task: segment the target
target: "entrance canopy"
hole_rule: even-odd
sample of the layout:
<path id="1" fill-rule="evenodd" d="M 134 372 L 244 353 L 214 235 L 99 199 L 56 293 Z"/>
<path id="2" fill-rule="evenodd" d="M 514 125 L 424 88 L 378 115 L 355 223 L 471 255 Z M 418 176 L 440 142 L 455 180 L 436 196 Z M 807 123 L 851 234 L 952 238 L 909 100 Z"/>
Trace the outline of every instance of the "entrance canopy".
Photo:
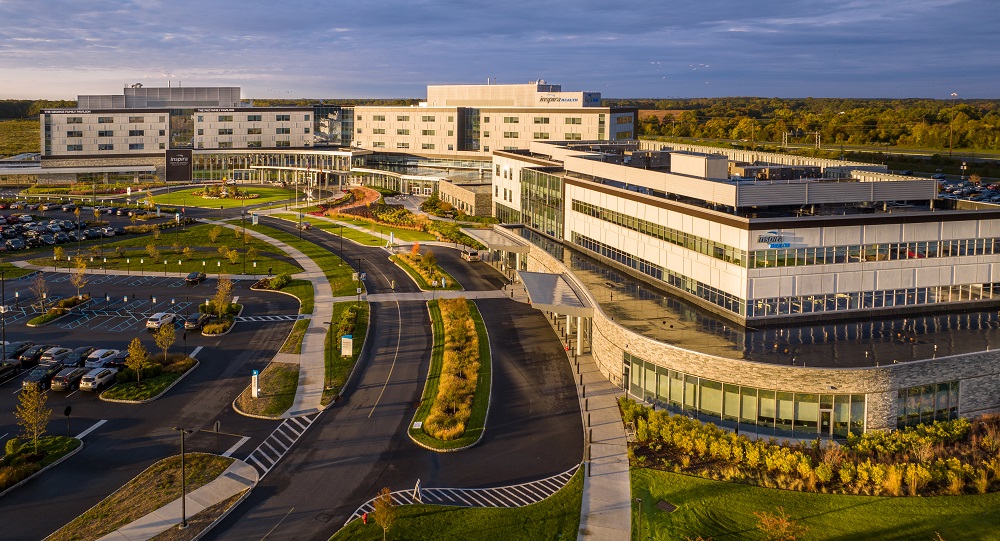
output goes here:
<path id="1" fill-rule="evenodd" d="M 582 294 L 564 274 L 542 273 L 536 272 L 518 271 L 517 273 L 526 290 L 532 307 L 537 309 L 575 317 L 592 317 L 595 309 L 588 302 L 586 296 Z"/>
<path id="2" fill-rule="evenodd" d="M 531 247 L 527 241 L 515 235 L 507 233 L 496 228 L 492 229 L 480 229 L 462 228 L 461 231 L 475 240 L 486 246 L 490 250 L 497 250 L 512 253 L 528 253 Z"/>

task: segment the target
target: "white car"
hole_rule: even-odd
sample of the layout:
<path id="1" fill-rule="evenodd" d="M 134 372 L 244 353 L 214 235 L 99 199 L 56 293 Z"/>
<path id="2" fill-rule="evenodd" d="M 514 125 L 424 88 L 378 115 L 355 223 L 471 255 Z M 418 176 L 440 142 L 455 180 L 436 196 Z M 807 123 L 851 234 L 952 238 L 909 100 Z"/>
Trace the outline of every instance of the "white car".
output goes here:
<path id="1" fill-rule="evenodd" d="M 83 376 L 79 386 L 80 391 L 96 391 L 105 386 L 113 382 L 118 370 L 113 368 L 99 367 L 91 370 Z"/>
<path id="2" fill-rule="evenodd" d="M 156 330 L 165 324 L 173 323 L 175 319 L 175 314 L 160 312 L 152 315 L 146 322 L 146 328 Z"/>
<path id="3" fill-rule="evenodd" d="M 95 368 L 103 366 L 103 363 L 108 359 L 119 353 L 119 350 L 111 349 L 99 349 L 94 351 L 86 358 L 85 365 L 86 368 Z"/>

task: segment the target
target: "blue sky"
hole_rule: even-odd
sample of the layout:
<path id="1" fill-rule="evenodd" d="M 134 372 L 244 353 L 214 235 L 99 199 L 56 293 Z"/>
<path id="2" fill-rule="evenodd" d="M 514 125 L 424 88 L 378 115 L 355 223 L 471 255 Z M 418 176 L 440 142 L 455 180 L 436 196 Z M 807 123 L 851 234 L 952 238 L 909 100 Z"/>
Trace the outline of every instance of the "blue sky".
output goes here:
<path id="1" fill-rule="evenodd" d="M 703 97 L 726 96 L 830 97 L 921 97 L 1000 98 L 1000 7 L 996 0 L 779 0 L 633 1 L 549 0 L 489 2 L 436 0 L 285 1 L 177 0 L 0 0 L 0 98 L 75 98 L 77 94 L 117 94 L 124 85 L 140 82 L 147 86 L 242 86 L 244 98 L 289 97 L 424 97 L 426 84 L 483 83 L 492 76 L 500 83 L 520 83 L 541 78 L 570 90 L 600 91 L 604 97 Z"/>

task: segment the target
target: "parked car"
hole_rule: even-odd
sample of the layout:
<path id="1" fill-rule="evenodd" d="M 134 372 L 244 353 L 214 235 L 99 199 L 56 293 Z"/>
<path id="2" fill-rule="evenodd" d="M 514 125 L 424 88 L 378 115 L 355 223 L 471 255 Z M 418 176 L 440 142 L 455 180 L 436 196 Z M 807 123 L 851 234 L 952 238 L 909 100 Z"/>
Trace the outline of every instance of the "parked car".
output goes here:
<path id="1" fill-rule="evenodd" d="M 56 243 L 61 243 L 59 244 L 70 242 L 70 238 L 68 234 L 63 232 L 59 232 L 54 235 L 54 240 L 55 238 Z"/>
<path id="2" fill-rule="evenodd" d="M 48 364 L 41 364 L 34 368 L 22 381 L 22 387 L 25 388 L 32 386 L 37 386 L 43 390 L 50 388 L 52 378 L 62 370 L 63 366 L 59 363 L 52 363 Z"/>
<path id="3" fill-rule="evenodd" d="M 128 350 L 123 350 L 108 358 L 104 361 L 103 366 L 108 368 L 112 368 L 118 370 L 123 370 L 126 366 L 126 362 L 128 355 Z"/>
<path id="4" fill-rule="evenodd" d="M 73 351 L 71 349 L 58 346 L 54 346 L 44 351 L 38 361 L 42 363 L 51 362 L 63 362 L 67 355 Z"/>
<path id="5" fill-rule="evenodd" d="M 200 329 L 212 319 L 213 315 L 206 313 L 195 315 L 193 315 L 184 321 L 184 328 L 187 330 L 193 330 Z"/>
<path id="6" fill-rule="evenodd" d="M 204 272 L 196 271 L 188 274 L 185 279 L 188 284 L 192 284 L 196 285 L 206 279 L 206 275 Z"/>
<path id="7" fill-rule="evenodd" d="M 35 344 L 31 341 L 14 341 L 16 342 L 11 342 L 3 346 L 3 360 L 10 360 L 16 362 L 21 354 L 23 353 Z"/>
<path id="8" fill-rule="evenodd" d="M 62 206 L 62 210 L 65 212 L 71 212 L 75 211 L 78 207 L 74 204 L 72 203 L 68 203 L 63 205 Z"/>
<path id="9" fill-rule="evenodd" d="M 10 250 L 22 250 L 26 248 L 25 242 L 19 238 L 12 238 L 5 241 L 5 246 Z"/>
<path id="10" fill-rule="evenodd" d="M 18 367 L 15 363 L 9 361 L 5 361 L 0 364 L 0 382 L 5 382 L 11 379 L 17 375 L 20 371 Z"/>
<path id="11" fill-rule="evenodd" d="M 90 353 L 85 360 L 85 368 L 94 368 L 103 366 L 105 361 L 119 352 L 119 350 L 111 349 L 99 349 Z"/>
<path id="12" fill-rule="evenodd" d="M 105 367 L 99 367 L 91 370 L 82 377 L 79 389 L 82 391 L 98 391 L 103 387 L 110 384 L 114 381 L 117 370 L 113 368 Z"/>
<path id="13" fill-rule="evenodd" d="M 76 367 L 64 368 L 55 375 L 51 380 L 51 389 L 54 391 L 69 391 L 79 388 L 83 376 L 87 373 L 87 369 Z"/>
<path id="14" fill-rule="evenodd" d="M 22 368 L 26 368 L 38 364 L 43 353 L 50 348 L 55 347 L 55 344 L 42 344 L 38 345 L 33 345 L 28 348 L 17 358 Z"/>
<path id="15" fill-rule="evenodd" d="M 125 228 L 120 226 L 116 226 L 111 228 L 114 232 L 116 236 L 121 236 L 127 234 L 127 232 Z"/>
<path id="16" fill-rule="evenodd" d="M 65 366 L 82 366 L 84 365 L 88 355 L 97 349 L 91 346 L 90 346 L 82 346 L 74 349 L 61 360 Z"/>
<path id="17" fill-rule="evenodd" d="M 154 314 L 146 321 L 146 329 L 158 330 L 162 325 L 174 323 L 175 315 L 171 313 L 159 312 Z"/>
<path id="18" fill-rule="evenodd" d="M 474 250 L 463 250 L 461 254 L 462 259 L 472 262 L 475 261 L 480 261 L 480 257 L 478 252 Z"/>
<path id="19" fill-rule="evenodd" d="M 48 246 L 55 245 L 56 241 L 53 235 L 49 234 L 42 234 L 39 238 L 44 244 Z"/>
<path id="20" fill-rule="evenodd" d="M 33 221 L 33 219 L 31 215 L 25 214 L 23 214 L 18 217 L 19 221 L 23 223 L 29 223 Z"/>

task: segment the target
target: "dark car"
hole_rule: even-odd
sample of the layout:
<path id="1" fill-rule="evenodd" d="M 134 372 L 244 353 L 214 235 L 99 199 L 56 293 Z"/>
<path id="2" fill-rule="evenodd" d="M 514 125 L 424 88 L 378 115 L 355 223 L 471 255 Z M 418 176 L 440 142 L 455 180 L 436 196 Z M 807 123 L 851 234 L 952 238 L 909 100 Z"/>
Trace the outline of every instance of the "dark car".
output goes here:
<path id="1" fill-rule="evenodd" d="M 22 250 L 26 248 L 25 242 L 19 238 L 12 238 L 7 240 L 5 244 L 9 250 Z"/>
<path id="2" fill-rule="evenodd" d="M 103 237 L 103 232 L 97 229 L 87 229 L 83 231 L 85 238 L 90 239 L 95 239 Z"/>
<path id="3" fill-rule="evenodd" d="M 127 215 L 129 211 L 127 208 L 123 207 L 117 207 L 114 212 L 115 215 L 119 216 L 123 216 Z"/>
<path id="4" fill-rule="evenodd" d="M 127 234 L 127 232 L 124 227 L 116 226 L 111 228 L 114 232 L 116 236 L 119 236 Z"/>
<path id="5" fill-rule="evenodd" d="M 128 356 L 128 351 L 124 350 L 117 353 L 112 356 L 106 358 L 103 362 L 103 366 L 106 367 L 117 368 L 115 369 L 121 370 L 125 368 L 126 360 Z"/>
<path id="6" fill-rule="evenodd" d="M 3 347 L 3 360 L 7 360 L 14 361 L 16 364 L 18 357 L 35 344 L 31 341 L 19 341 L 15 342 L 12 342 Z"/>
<path id="7" fill-rule="evenodd" d="M 62 361 L 65 366 L 83 366 L 88 355 L 97 348 L 90 346 L 84 346 L 73 349 Z"/>
<path id="8" fill-rule="evenodd" d="M 188 274 L 185 279 L 187 283 L 192 284 L 198 284 L 206 279 L 206 275 L 204 272 L 196 271 Z"/>
<path id="9" fill-rule="evenodd" d="M 17 375 L 20 371 L 18 367 L 15 363 L 9 361 L 5 361 L 0 364 L 0 383 L 5 382 L 11 379 Z"/>
<path id="10" fill-rule="evenodd" d="M 193 315 L 186 319 L 184 323 L 184 329 L 189 330 L 194 330 L 203 328 L 205 324 L 209 322 L 212 318 L 212 314 L 205 313 L 195 316 Z"/>
<path id="11" fill-rule="evenodd" d="M 28 237 L 26 240 L 26 244 L 28 248 L 34 248 L 46 246 L 46 243 L 42 241 L 40 237 Z"/>
<path id="12" fill-rule="evenodd" d="M 7 227 L 0 232 L 5 239 L 12 239 L 18 237 L 18 232 L 15 228 Z"/>
<path id="13" fill-rule="evenodd" d="M 74 242 L 80 241 L 84 239 L 84 235 L 80 232 L 72 230 L 65 234 L 69 239 Z"/>
<path id="14" fill-rule="evenodd" d="M 87 369 L 76 367 L 65 367 L 50 379 L 52 391 L 69 391 L 78 389 L 83 376 L 89 371 Z"/>
<path id="15" fill-rule="evenodd" d="M 62 210 L 65 212 L 71 212 L 76 210 L 78 206 L 72 203 L 67 203 L 62 206 Z"/>
<path id="16" fill-rule="evenodd" d="M 47 349 L 57 346 L 54 344 L 38 344 L 29 347 L 21 353 L 17 360 L 22 368 L 26 368 L 38 364 L 40 358 Z"/>
<path id="17" fill-rule="evenodd" d="M 54 235 L 54 238 L 57 243 L 65 243 L 70 241 L 71 240 L 68 234 L 63 232 L 59 232 Z"/>
<path id="18" fill-rule="evenodd" d="M 52 378 L 64 368 L 61 363 L 52 363 L 50 364 L 43 364 L 39 365 L 28 374 L 22 381 L 22 387 L 38 386 L 42 391 L 50 387 Z"/>
<path id="19" fill-rule="evenodd" d="M 38 237 L 43 243 L 45 245 L 49 246 L 57 244 L 55 237 L 50 234 L 43 234 Z"/>

